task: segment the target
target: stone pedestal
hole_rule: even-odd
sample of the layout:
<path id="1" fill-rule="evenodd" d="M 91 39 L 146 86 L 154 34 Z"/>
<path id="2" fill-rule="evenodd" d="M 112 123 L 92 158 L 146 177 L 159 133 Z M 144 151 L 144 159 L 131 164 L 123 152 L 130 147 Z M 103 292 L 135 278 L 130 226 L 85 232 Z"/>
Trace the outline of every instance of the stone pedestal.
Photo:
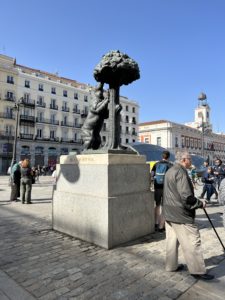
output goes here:
<path id="1" fill-rule="evenodd" d="M 125 242 L 130 241 L 150 233 L 154 231 L 154 203 L 153 196 L 149 189 L 149 168 L 146 164 L 144 156 L 120 154 L 90 154 L 86 155 L 75 155 L 61 156 L 60 162 L 57 166 L 57 186 L 53 198 L 53 229 L 109 249 Z"/>

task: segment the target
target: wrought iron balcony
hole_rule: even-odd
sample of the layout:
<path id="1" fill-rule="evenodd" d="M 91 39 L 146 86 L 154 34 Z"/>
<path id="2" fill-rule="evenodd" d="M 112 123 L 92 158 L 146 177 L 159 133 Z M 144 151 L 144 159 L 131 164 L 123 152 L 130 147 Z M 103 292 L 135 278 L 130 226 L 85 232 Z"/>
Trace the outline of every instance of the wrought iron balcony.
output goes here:
<path id="1" fill-rule="evenodd" d="M 21 103 L 20 104 L 25 106 L 34 107 L 35 107 L 35 100 L 29 99 L 23 99 Z"/>
<path id="2" fill-rule="evenodd" d="M 9 101 L 15 102 L 16 99 L 14 95 L 10 95 L 6 94 L 4 100 Z"/>
<path id="3" fill-rule="evenodd" d="M 61 121 L 61 126 L 69 127 L 73 127 L 73 124 L 71 122 L 67 122 Z"/>
<path id="4" fill-rule="evenodd" d="M 46 103 L 45 102 L 41 102 L 37 101 L 36 104 L 36 106 L 45 108 L 46 107 Z"/>
<path id="5" fill-rule="evenodd" d="M 62 111 L 67 112 L 69 112 L 71 110 L 67 107 L 62 106 Z"/>
<path id="6" fill-rule="evenodd" d="M 81 128 L 82 126 L 82 124 L 75 123 L 74 125 L 73 123 L 73 127 L 76 128 Z"/>
<path id="7" fill-rule="evenodd" d="M 20 139 L 33 140 L 34 135 L 32 134 L 24 134 L 20 133 Z"/>
<path id="8" fill-rule="evenodd" d="M 20 115 L 20 120 L 23 121 L 31 122 L 35 122 L 35 117 L 34 116 L 24 115 Z"/>
<path id="9" fill-rule="evenodd" d="M 0 118 L 11 119 L 13 119 L 14 121 L 15 117 L 12 113 L 6 113 L 8 112 L 4 113 L 0 112 Z"/>
<path id="10" fill-rule="evenodd" d="M 73 113 L 78 114 L 80 114 L 80 110 L 75 108 L 73 108 Z"/>
<path id="11" fill-rule="evenodd" d="M 14 140 L 15 133 L 13 132 L 4 131 L 0 131 L 0 139 L 3 140 Z"/>
<path id="12" fill-rule="evenodd" d="M 59 125 L 59 121 L 57 120 L 48 119 L 44 118 L 36 117 L 36 122 L 39 123 L 48 124 L 55 125 Z"/>
<path id="13" fill-rule="evenodd" d="M 50 109 L 58 110 L 58 105 L 56 105 L 50 104 Z"/>
<path id="14" fill-rule="evenodd" d="M 86 118 L 88 114 L 88 112 L 84 110 L 81 112 L 81 117 L 84 118 Z"/>

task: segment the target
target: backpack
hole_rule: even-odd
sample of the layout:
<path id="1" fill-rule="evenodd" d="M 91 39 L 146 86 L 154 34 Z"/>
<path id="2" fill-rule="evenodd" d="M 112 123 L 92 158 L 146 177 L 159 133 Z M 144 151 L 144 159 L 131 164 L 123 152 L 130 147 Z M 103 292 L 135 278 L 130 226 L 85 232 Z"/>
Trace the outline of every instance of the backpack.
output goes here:
<path id="1" fill-rule="evenodd" d="M 156 183 L 160 185 L 163 185 L 164 181 L 165 174 L 169 168 L 169 164 L 164 162 L 160 162 L 156 164 L 155 179 Z"/>

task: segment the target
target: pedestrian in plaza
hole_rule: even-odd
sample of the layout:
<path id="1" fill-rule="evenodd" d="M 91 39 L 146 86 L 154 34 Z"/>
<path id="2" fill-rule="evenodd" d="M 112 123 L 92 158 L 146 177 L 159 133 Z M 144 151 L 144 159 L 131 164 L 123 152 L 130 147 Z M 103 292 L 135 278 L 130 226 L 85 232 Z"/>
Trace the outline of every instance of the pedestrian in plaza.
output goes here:
<path id="1" fill-rule="evenodd" d="M 31 198 L 32 182 L 33 172 L 30 166 L 30 162 L 29 159 L 25 159 L 22 161 L 21 168 L 21 187 L 22 199 L 22 203 L 23 205 L 26 201 L 27 204 L 31 204 Z"/>
<path id="2" fill-rule="evenodd" d="M 204 208 L 206 205 L 206 201 L 197 199 L 194 195 L 194 191 L 192 183 L 188 174 L 187 170 L 191 165 L 191 155 L 187 152 L 177 152 L 176 157 L 176 163 L 167 172 L 165 176 L 163 199 L 163 212 L 166 222 L 166 271 L 178 271 L 183 269 L 185 265 L 178 265 L 178 247 L 180 244 L 189 271 L 191 275 L 198 279 L 207 280 L 211 280 L 215 276 L 207 274 L 202 252 L 200 235 L 199 230 L 195 222 L 195 210 L 198 208 Z"/>
<path id="3" fill-rule="evenodd" d="M 15 161 L 12 167 L 12 169 L 10 173 L 11 191 L 10 200 L 13 201 L 19 201 L 18 199 L 20 196 L 20 190 L 21 172 L 21 163 L 22 163 L 21 161 L 17 163 Z"/>
<path id="4" fill-rule="evenodd" d="M 218 191 L 220 186 L 221 181 L 225 178 L 225 165 L 223 164 L 221 159 L 217 158 L 215 161 L 215 165 L 213 169 L 214 173 L 215 177 L 216 175 L 216 181 Z"/>
<path id="5" fill-rule="evenodd" d="M 153 167 L 151 173 L 151 174 L 154 179 L 154 189 L 155 209 L 155 230 L 160 232 L 164 232 L 165 230 L 165 221 L 163 216 L 161 213 L 161 209 L 163 193 L 164 179 L 165 175 L 167 171 L 172 165 L 173 164 L 169 161 L 170 153 L 170 152 L 165 150 L 162 154 L 162 160 L 158 161 Z"/>
<path id="6" fill-rule="evenodd" d="M 222 205 L 224 205 L 223 220 L 223 224 L 225 229 L 225 179 L 223 179 L 220 184 L 219 193 L 219 198 L 218 196 L 219 202 Z"/>
<path id="7" fill-rule="evenodd" d="M 208 167 L 207 170 L 207 172 L 203 174 L 202 180 L 204 184 L 204 190 L 206 191 L 207 197 L 207 201 L 210 201 L 211 196 L 215 193 L 218 197 L 218 194 L 215 187 L 214 182 L 215 184 L 215 177 L 213 172 L 213 168 L 212 167 Z"/>

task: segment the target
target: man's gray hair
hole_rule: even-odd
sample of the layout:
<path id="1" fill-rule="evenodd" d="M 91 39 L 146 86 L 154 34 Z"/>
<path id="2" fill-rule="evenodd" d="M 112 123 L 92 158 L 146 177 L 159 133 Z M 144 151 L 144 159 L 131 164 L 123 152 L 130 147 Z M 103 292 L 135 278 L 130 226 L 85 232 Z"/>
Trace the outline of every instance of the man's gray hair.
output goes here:
<path id="1" fill-rule="evenodd" d="M 181 162 L 182 160 L 186 158 L 190 158 L 190 153 L 187 151 L 178 151 L 178 153 L 177 151 L 175 155 L 176 161 L 177 162 Z"/>

